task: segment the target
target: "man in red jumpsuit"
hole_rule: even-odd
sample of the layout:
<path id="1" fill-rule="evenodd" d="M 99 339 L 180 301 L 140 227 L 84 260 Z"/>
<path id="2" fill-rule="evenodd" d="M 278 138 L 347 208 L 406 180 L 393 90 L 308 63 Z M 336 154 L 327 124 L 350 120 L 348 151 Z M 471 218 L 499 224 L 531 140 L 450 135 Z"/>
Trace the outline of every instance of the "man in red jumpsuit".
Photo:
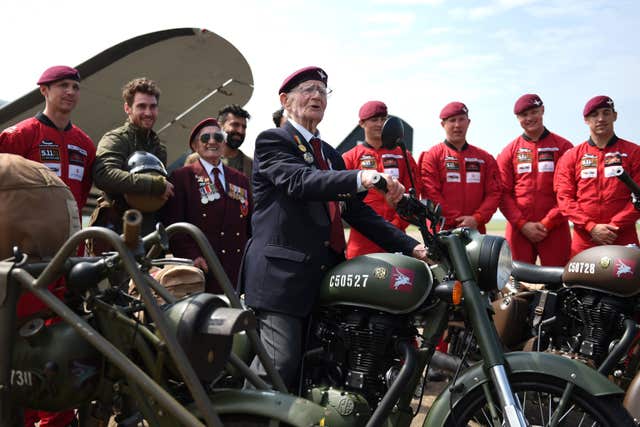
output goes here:
<path id="1" fill-rule="evenodd" d="M 78 101 L 80 89 L 80 77 L 78 71 L 68 66 L 54 66 L 45 70 L 37 83 L 45 100 L 45 107 L 44 111 L 9 128 L 0 133 L 0 152 L 16 154 L 46 165 L 69 187 L 77 203 L 79 215 L 86 202 L 92 183 L 92 167 L 95 157 L 96 149 L 90 138 L 79 128 L 71 123 L 70 116 Z M 67 426 L 74 417 L 74 412 L 70 410 L 57 413 L 27 410 L 25 414 L 25 426 L 32 426 L 40 419 L 40 427 L 51 426 Z M 45 306 L 33 294 L 25 294 L 19 300 L 17 310 L 18 318 L 41 311 Z M 64 284 L 60 280 L 49 286 L 53 293 L 62 298 L 64 294 Z"/>
<path id="2" fill-rule="evenodd" d="M 401 147 L 389 149 L 383 147 L 381 138 L 383 125 L 387 117 L 387 107 L 382 101 L 368 101 L 359 109 L 359 125 L 364 129 L 365 141 L 342 155 L 347 169 L 360 170 L 376 170 L 390 175 L 401 182 L 407 188 L 411 188 L 411 181 Z M 375 210 L 378 214 L 404 232 L 408 224 L 399 217 L 394 208 L 387 203 L 383 194 L 377 191 L 369 191 L 364 201 Z M 346 250 L 346 257 L 350 259 L 360 255 L 379 252 L 384 252 L 384 250 L 356 230 L 351 228 Z M 407 152 L 412 175 L 417 186 L 417 166 L 412 156 Z"/>
<path id="3" fill-rule="evenodd" d="M 419 164 L 421 177 L 422 197 L 440 204 L 445 221 L 444 228 L 468 227 L 477 229 L 482 233 L 486 232 L 485 225 L 496 211 L 501 199 L 501 184 L 496 160 L 486 151 L 467 143 L 466 134 L 470 123 L 467 106 L 460 102 L 451 102 L 444 107 L 440 114 L 441 124 L 445 131 L 446 139 L 420 155 Z"/>
<path id="4" fill-rule="evenodd" d="M 606 96 L 596 96 L 587 102 L 583 111 L 584 119 L 590 130 L 590 138 L 567 152 L 560 160 L 554 181 L 554 185 L 560 210 L 574 225 L 573 239 L 571 249 L 572 255 L 594 246 L 615 244 L 619 245 L 638 244 L 638 237 L 635 224 L 640 217 L 640 212 L 636 211 L 631 202 L 630 190 L 616 177 L 615 172 L 621 165 L 635 182 L 640 182 L 640 147 L 634 143 L 619 138 L 615 135 L 614 126 L 617 116 L 612 98 Z"/>
<path id="5" fill-rule="evenodd" d="M 538 256 L 542 265 L 555 266 L 564 266 L 569 260 L 571 244 L 570 228 L 567 220 L 561 213 L 557 205 L 553 182 L 555 168 L 561 156 L 573 146 L 569 141 L 547 130 L 543 123 L 544 104 L 537 94 L 524 94 L 515 102 L 514 112 L 524 133 L 506 146 L 497 159 L 503 187 L 503 197 L 499 208 L 508 220 L 505 236 L 510 245 L 514 260 L 535 263 Z"/>

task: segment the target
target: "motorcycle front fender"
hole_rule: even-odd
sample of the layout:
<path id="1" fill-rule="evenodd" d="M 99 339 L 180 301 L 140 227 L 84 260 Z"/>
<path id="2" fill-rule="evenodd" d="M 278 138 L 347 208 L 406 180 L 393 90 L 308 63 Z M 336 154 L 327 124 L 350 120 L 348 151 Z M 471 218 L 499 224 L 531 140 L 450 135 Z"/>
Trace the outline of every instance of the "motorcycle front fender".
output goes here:
<path id="1" fill-rule="evenodd" d="M 623 391 L 601 374 L 582 363 L 558 355 L 541 352 L 513 352 L 505 354 L 507 372 L 512 374 L 521 373 L 532 373 L 543 374 L 558 378 L 564 381 L 573 383 L 593 396 L 622 395 Z M 467 369 L 457 380 L 455 386 L 460 392 L 451 393 L 451 384 L 445 388 L 437 398 L 431 407 L 423 426 L 439 426 L 443 424 L 451 412 L 451 408 L 455 407 L 463 396 L 482 384 L 491 381 L 481 362 Z"/>
<path id="2" fill-rule="evenodd" d="M 218 389 L 209 395 L 213 406 L 216 413 L 223 417 L 226 414 L 254 416 L 275 420 L 295 426 L 305 427 L 330 425 L 339 427 L 343 425 L 339 420 L 332 420 L 328 418 L 328 413 L 323 407 L 312 402 L 295 396 L 274 391 L 265 391 L 250 389 Z"/>

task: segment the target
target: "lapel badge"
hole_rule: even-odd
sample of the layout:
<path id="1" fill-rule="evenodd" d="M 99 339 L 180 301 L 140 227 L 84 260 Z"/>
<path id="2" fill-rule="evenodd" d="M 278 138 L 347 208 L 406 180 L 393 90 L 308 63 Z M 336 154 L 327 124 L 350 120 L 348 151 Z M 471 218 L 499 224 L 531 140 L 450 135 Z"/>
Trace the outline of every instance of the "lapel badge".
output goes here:
<path id="1" fill-rule="evenodd" d="M 600 264 L 601 268 L 605 269 L 608 268 L 612 261 L 610 257 L 605 256 L 600 259 Z"/>
<path id="2" fill-rule="evenodd" d="M 311 164 L 314 162 L 314 158 L 312 154 L 308 152 L 304 152 L 303 157 L 306 163 Z"/>

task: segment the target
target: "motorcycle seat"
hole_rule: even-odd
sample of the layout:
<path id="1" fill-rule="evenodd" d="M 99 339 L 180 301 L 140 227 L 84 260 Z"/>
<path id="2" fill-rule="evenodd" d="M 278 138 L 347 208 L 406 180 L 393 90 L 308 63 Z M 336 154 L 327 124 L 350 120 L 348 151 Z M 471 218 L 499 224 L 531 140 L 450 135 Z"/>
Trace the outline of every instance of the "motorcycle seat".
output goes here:
<path id="1" fill-rule="evenodd" d="M 542 284 L 555 286 L 559 286 L 563 284 L 562 276 L 564 271 L 564 267 L 553 267 L 543 266 L 517 261 L 513 261 L 512 277 L 517 280 L 522 282 Z"/>

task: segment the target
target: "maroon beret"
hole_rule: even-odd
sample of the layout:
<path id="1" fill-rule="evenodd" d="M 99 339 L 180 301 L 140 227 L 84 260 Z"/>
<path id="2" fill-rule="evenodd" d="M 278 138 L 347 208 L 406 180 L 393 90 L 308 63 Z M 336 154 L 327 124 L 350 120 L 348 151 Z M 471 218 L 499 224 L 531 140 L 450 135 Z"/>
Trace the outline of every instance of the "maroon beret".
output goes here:
<path id="1" fill-rule="evenodd" d="M 214 126 L 220 128 L 219 122 L 214 118 L 206 118 L 197 124 L 193 129 L 190 134 L 189 141 L 188 139 L 189 147 L 191 147 L 191 144 L 198 133 L 201 129 L 207 126 Z"/>
<path id="2" fill-rule="evenodd" d="M 514 114 L 518 115 L 530 109 L 539 107 L 543 106 L 543 102 L 540 97 L 536 94 L 524 94 L 517 100 L 514 106 Z"/>
<path id="3" fill-rule="evenodd" d="M 328 77 L 325 71 L 316 66 L 308 66 L 296 71 L 285 79 L 279 89 L 279 93 L 288 93 L 300 83 L 310 80 L 315 80 L 322 81 L 326 86 Z"/>
<path id="4" fill-rule="evenodd" d="M 37 83 L 39 85 L 47 84 L 55 82 L 60 80 L 67 79 L 71 79 L 76 81 L 80 81 L 80 76 L 77 70 L 71 67 L 59 65 L 60 66 L 53 66 L 45 70 L 39 79 Z"/>
<path id="5" fill-rule="evenodd" d="M 615 111 L 614 107 L 614 103 L 612 99 L 607 96 L 602 95 L 591 98 L 587 103 L 584 108 L 583 112 L 583 116 L 586 117 L 594 111 L 599 108 L 610 108 Z"/>
<path id="6" fill-rule="evenodd" d="M 362 105 L 359 111 L 359 120 L 366 120 L 375 117 L 383 116 L 386 117 L 388 113 L 387 106 L 383 102 L 379 101 L 369 101 Z"/>
<path id="7" fill-rule="evenodd" d="M 463 103 L 459 102 L 452 102 L 448 104 L 441 110 L 440 117 L 441 120 L 445 120 L 453 116 L 461 114 L 468 114 L 468 108 Z"/>

